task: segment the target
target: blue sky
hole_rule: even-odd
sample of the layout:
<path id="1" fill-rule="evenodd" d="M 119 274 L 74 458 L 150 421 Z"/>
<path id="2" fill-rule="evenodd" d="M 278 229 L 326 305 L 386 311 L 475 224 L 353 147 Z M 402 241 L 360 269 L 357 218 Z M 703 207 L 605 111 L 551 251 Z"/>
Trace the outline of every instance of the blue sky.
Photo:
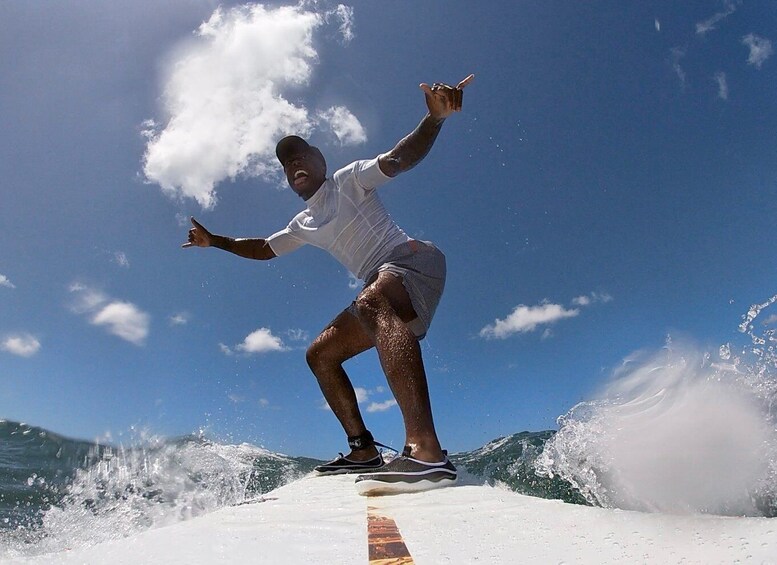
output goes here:
<path id="1" fill-rule="evenodd" d="M 174 435 L 203 431 L 223 441 L 255 443 L 284 453 L 326 457 L 345 447 L 340 430 L 305 363 L 304 348 L 357 293 L 354 277 L 325 253 L 309 247 L 270 262 L 250 262 L 214 249 L 183 249 L 190 214 L 218 234 L 265 237 L 283 227 L 304 204 L 282 181 L 271 151 L 283 133 L 304 133 L 325 152 L 330 170 L 389 150 L 426 112 L 419 82 L 455 82 L 474 72 L 461 113 L 448 120 L 431 154 L 416 168 L 380 189 L 393 218 L 413 237 L 432 240 L 447 253 L 449 279 L 434 324 L 423 346 L 437 425 L 444 446 L 455 451 L 474 448 L 502 434 L 555 427 L 555 418 L 593 394 L 632 351 L 660 349 L 669 335 L 686 337 L 705 349 L 744 342 L 738 326 L 751 303 L 762 303 L 777 293 L 777 160 L 776 155 L 777 13 L 772 2 L 394 2 L 241 5 L 205 2 L 3 2 L 0 6 L 0 98 L 0 418 L 26 421 L 70 436 L 128 441 L 143 434 Z M 345 366 L 359 390 L 368 425 L 378 439 L 401 447 L 403 426 L 372 351 Z M 776 314 L 765 309 L 758 323 L 777 325 Z"/>

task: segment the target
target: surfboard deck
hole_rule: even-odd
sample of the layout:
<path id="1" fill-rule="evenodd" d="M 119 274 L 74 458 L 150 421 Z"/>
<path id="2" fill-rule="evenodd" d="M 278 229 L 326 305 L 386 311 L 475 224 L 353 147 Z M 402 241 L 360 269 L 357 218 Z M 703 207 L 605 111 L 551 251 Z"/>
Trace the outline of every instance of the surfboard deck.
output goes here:
<path id="1" fill-rule="evenodd" d="M 526 563 L 677 563 L 731 563 L 737 560 L 773 564 L 777 553 L 777 520 L 762 518 L 729 518 L 713 516 L 674 516 L 592 508 L 525 496 L 499 488 L 469 484 L 416 493 L 376 498 L 365 498 L 355 493 L 353 475 L 319 477 L 309 476 L 264 495 L 265 502 L 229 507 L 195 519 L 94 546 L 18 561 L 33 564 L 143 564 L 189 565 L 277 563 L 334 563 L 366 565 L 370 563 L 368 506 L 373 514 L 392 520 L 412 562 L 420 564 L 465 563 L 514 563 L 516 554 Z M 378 523 L 390 540 L 397 536 Z"/>

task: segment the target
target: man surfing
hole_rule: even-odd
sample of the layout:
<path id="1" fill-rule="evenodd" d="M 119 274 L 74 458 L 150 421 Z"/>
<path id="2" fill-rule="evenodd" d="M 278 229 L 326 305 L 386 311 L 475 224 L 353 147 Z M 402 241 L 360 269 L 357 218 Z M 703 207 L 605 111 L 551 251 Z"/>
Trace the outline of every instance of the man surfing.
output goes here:
<path id="1" fill-rule="evenodd" d="M 356 161 L 327 177 L 327 164 L 320 150 L 296 135 L 284 137 L 275 148 L 290 188 L 305 201 L 307 208 L 295 216 L 285 228 L 267 238 L 233 238 L 212 234 L 193 218 L 185 247 L 216 247 L 250 259 L 269 260 L 309 244 L 326 250 L 366 284 L 355 300 L 328 325 L 307 349 L 306 359 L 328 403 L 346 433 L 351 451 L 315 468 L 320 475 L 355 473 L 357 490 L 364 495 L 431 489 L 456 483 L 457 471 L 442 449 L 433 422 L 431 405 L 419 341 L 426 335 L 445 286 L 446 267 L 444 254 L 431 243 L 412 239 L 395 224 L 386 211 L 375 188 L 415 166 L 429 153 L 446 118 L 462 108 L 463 90 L 474 78 L 472 74 L 453 87 L 443 83 L 421 84 L 428 111 L 415 130 L 399 141 L 393 149 L 372 159 Z M 345 361 L 375 346 L 384 373 L 403 416 L 406 436 L 404 452 L 386 464 L 373 437 L 364 424 L 352 383 L 342 366 Z"/>

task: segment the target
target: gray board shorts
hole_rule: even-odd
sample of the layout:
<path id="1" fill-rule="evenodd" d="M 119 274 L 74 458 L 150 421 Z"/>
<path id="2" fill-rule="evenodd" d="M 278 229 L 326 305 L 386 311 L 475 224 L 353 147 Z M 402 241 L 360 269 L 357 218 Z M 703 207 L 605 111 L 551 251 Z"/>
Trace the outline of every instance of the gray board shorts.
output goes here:
<path id="1" fill-rule="evenodd" d="M 418 316 L 406 324 L 419 340 L 424 338 L 429 328 L 444 289 L 446 277 L 446 256 L 431 242 L 416 240 L 411 240 L 394 248 L 383 263 L 374 271 L 365 276 L 365 288 L 371 284 L 380 272 L 388 272 L 401 278 L 404 286 L 408 293 L 414 309 Z M 346 309 L 351 315 L 357 316 L 355 302 Z"/>

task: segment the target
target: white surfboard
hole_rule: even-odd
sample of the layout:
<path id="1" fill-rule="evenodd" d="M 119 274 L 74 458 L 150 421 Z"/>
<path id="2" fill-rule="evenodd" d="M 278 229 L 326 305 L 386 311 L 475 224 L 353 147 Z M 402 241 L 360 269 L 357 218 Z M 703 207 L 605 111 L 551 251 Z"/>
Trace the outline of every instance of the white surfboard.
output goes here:
<path id="1" fill-rule="evenodd" d="M 38 564 L 162 564 L 169 565 L 338 563 L 365 565 L 395 547 L 397 563 L 437 564 L 464 563 L 694 563 L 777 563 L 777 520 L 762 518 L 731 518 L 712 516 L 675 516 L 593 508 L 524 496 L 500 488 L 469 484 L 423 492 L 376 498 L 358 496 L 352 475 L 322 477 L 310 476 L 278 489 L 249 504 L 230 507 L 194 519 L 127 538 L 16 562 Z"/>

